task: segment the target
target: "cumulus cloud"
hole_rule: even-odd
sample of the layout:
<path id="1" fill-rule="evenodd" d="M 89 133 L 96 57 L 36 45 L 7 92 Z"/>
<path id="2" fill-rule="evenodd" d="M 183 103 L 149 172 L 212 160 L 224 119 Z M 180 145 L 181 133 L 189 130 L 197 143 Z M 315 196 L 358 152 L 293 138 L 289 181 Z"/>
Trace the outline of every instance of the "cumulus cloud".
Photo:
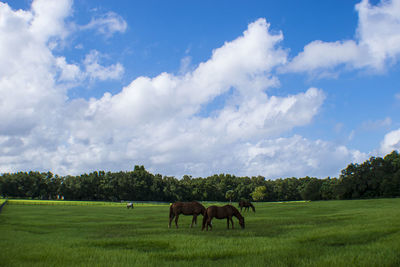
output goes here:
<path id="1" fill-rule="evenodd" d="M 398 130 L 394 130 L 386 134 L 382 142 L 381 141 L 380 151 L 382 154 L 386 154 L 390 153 L 394 150 L 400 151 L 400 129 L 396 129 Z"/>
<path id="2" fill-rule="evenodd" d="M 338 176 L 338 170 L 344 167 L 351 162 L 360 162 L 367 159 L 367 155 L 356 150 L 350 150 L 343 146 L 337 146 L 329 142 L 320 140 L 312 141 L 298 135 L 288 138 L 279 138 L 262 141 L 245 149 L 246 157 L 247 161 L 245 165 L 246 171 L 254 174 L 259 173 L 266 173 L 270 177 L 291 177 L 295 172 L 298 176 L 313 176 L 317 177 L 332 176 Z"/>
<path id="3" fill-rule="evenodd" d="M 70 15 L 71 8 L 72 4 L 72 0 L 54 1 L 37 0 L 32 2 L 32 19 L 30 23 L 29 31 L 38 39 L 44 42 L 49 41 L 49 38 L 56 36 L 61 37 L 65 37 L 68 33 L 64 23 L 65 18 Z"/>
<path id="4" fill-rule="evenodd" d="M 249 25 L 242 35 L 214 50 L 210 58 L 191 69 L 182 68 L 180 74 L 162 73 L 154 77 L 138 77 L 116 94 L 106 93 L 99 98 L 68 100 L 66 82 L 82 82 L 85 78 L 102 80 L 120 78 L 124 68 L 118 62 L 107 67 L 101 65 L 102 54 L 96 50 L 92 50 L 81 64 L 71 64 L 66 57 L 54 55 L 49 43 L 54 37 L 63 38 L 67 31 L 63 22 L 71 12 L 71 1 L 57 1 L 61 6 L 46 6 L 40 1 L 34 1 L 32 11 L 14 11 L 6 4 L 0 4 L 1 19 L 0 35 L 8 37 L 0 40 L 0 172 L 36 169 L 52 171 L 59 174 L 76 174 L 100 169 L 111 170 L 131 170 L 134 164 L 142 164 L 153 171 L 168 175 L 190 174 L 200 176 L 221 172 L 226 172 L 241 175 L 264 175 L 269 177 L 311 175 L 334 175 L 338 168 L 343 167 L 342 163 L 363 158 L 362 154 L 327 142 L 309 140 L 299 136 L 280 138 L 281 134 L 287 133 L 295 127 L 308 125 L 318 113 L 326 98 L 322 89 L 310 88 L 296 94 L 277 97 L 268 94 L 270 88 L 279 86 L 279 80 L 274 71 L 287 63 L 287 51 L 279 46 L 283 38 L 283 33 L 271 33 L 266 19 L 259 19 Z M 97 27 L 106 33 L 123 32 L 126 28 L 115 13 L 102 22 L 93 20 L 87 28 Z M 226 98 L 222 106 L 212 107 L 213 100 L 222 95 Z M 45 21 L 55 23 L 41 34 L 40 27 L 44 27 Z M 205 107 L 212 110 L 207 117 L 199 112 Z"/>
<path id="5" fill-rule="evenodd" d="M 33 3 L 32 11 L 14 11 L 6 4 L 0 3 L 0 15 L 2 22 L 0 26 L 0 65 L 0 134 L 13 135 L 27 134 L 36 126 L 42 123 L 54 106 L 62 106 L 65 94 L 64 88 L 57 86 L 55 79 L 56 74 L 54 70 L 56 59 L 47 45 L 48 39 L 60 37 L 64 34 L 62 21 L 70 12 L 62 11 L 60 7 L 69 8 L 70 1 L 61 1 L 56 6 L 52 4 L 46 6 L 41 0 Z M 40 26 L 46 24 L 46 22 L 52 22 L 42 31 L 38 30 Z"/>
<path id="6" fill-rule="evenodd" d="M 68 63 L 65 57 L 59 57 L 54 55 L 48 41 L 63 39 L 67 33 L 64 21 L 71 13 L 72 2 L 67 0 L 57 2 L 37 0 L 32 3 L 32 9 L 28 11 L 19 10 L 14 12 L 6 3 L 0 3 L 0 35 L 5 38 L 0 38 L 0 134 L 24 135 L 28 134 L 36 127 L 44 123 L 59 119 L 65 106 L 67 87 L 64 82 L 77 82 L 88 76 L 100 79 L 115 78 L 121 74 L 122 68 L 119 63 L 108 68 L 100 66 L 97 62 L 95 57 L 89 58 L 86 65 L 88 74 L 83 73 L 78 65 Z"/>
<path id="7" fill-rule="evenodd" d="M 348 40 L 333 42 L 314 41 L 304 47 L 304 50 L 291 60 L 291 61 L 283 70 L 289 72 L 308 72 L 313 73 L 325 70 L 331 70 L 340 65 L 355 69 L 366 68 L 377 71 L 383 71 L 387 62 L 396 62 L 400 54 L 400 0 L 381 1 L 377 6 L 371 5 L 368 0 L 364 0 L 355 6 L 359 16 L 355 40 Z"/>

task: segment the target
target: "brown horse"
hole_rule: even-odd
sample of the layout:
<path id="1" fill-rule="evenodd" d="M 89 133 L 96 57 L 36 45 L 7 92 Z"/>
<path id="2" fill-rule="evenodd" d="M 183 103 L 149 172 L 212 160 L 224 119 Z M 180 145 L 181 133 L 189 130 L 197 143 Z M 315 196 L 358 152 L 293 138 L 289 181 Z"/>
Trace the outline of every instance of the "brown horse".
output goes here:
<path id="1" fill-rule="evenodd" d="M 229 222 L 231 222 L 232 228 L 233 230 L 234 226 L 232 218 L 234 216 L 239 220 L 239 224 L 243 230 L 245 226 L 244 218 L 240 213 L 234 206 L 230 205 L 226 205 L 221 207 L 217 206 L 211 206 L 207 208 L 206 213 L 203 217 L 202 229 L 203 231 L 206 226 L 208 232 L 208 227 L 210 227 L 212 231 L 212 226 L 211 221 L 214 217 L 218 219 L 222 219 L 226 218 L 227 220 L 227 227 L 229 230 Z"/>
<path id="2" fill-rule="evenodd" d="M 193 223 L 197 224 L 197 216 L 200 214 L 204 215 L 206 211 L 205 207 L 201 204 L 198 202 L 195 201 L 191 202 L 177 202 L 173 203 L 170 207 L 169 220 L 169 228 L 171 227 L 171 223 L 174 217 L 175 217 L 175 224 L 177 229 L 178 227 L 178 219 L 180 214 L 189 215 L 193 215 L 192 224 L 191 222 L 191 227 L 193 227 Z"/>
<path id="3" fill-rule="evenodd" d="M 243 207 L 244 207 L 246 212 L 246 210 L 249 211 L 249 207 L 251 207 L 253 211 L 254 212 L 255 212 L 255 208 L 253 204 L 249 201 L 240 201 L 239 204 L 240 210 L 241 212 Z"/>

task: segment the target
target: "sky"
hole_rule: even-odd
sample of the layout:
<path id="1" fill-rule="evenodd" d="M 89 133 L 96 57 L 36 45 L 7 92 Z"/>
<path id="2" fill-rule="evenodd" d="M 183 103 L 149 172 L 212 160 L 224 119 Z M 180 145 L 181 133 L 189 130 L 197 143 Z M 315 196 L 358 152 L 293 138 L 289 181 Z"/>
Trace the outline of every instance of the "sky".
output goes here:
<path id="1" fill-rule="evenodd" d="M 400 151 L 400 0 L 362 1 L 345 0 L 273 1 L 206 0 L 202 1 L 172 0 L 168 1 L 15 0 L 0 2 L 0 173 L 24 171 L 49 171 L 61 175 L 77 175 L 98 170 L 111 171 L 130 171 L 137 165 L 144 165 L 150 172 L 180 178 L 184 175 L 203 177 L 223 173 L 239 176 L 263 176 L 269 179 L 311 176 L 320 178 L 335 177 L 350 163 L 361 163 L 371 157 L 382 157 L 394 150 Z"/>

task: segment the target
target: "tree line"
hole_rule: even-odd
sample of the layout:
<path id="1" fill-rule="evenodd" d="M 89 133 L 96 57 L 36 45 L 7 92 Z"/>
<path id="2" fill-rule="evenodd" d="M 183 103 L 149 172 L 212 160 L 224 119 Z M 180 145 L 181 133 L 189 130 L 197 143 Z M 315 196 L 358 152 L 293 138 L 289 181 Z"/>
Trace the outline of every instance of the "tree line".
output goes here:
<path id="1" fill-rule="evenodd" d="M 371 198 L 386 197 L 400 197 L 400 155 L 396 150 L 384 157 L 372 157 L 361 164 L 349 164 L 346 169 L 342 170 L 338 178 L 330 178 L 320 179 L 313 177 L 268 179 L 262 176 L 250 177 L 239 177 L 229 174 L 217 174 L 204 178 L 194 178 L 185 174 L 180 180 L 174 177 L 151 173 L 142 166 L 135 166 L 133 171 L 122 172 L 113 172 L 95 171 L 91 173 L 77 176 L 59 176 L 49 172 L 29 172 L 3 173 L 0 177 L 0 196 L 7 197 L 42 199 L 57 199 L 61 197 L 66 200 L 119 201 L 123 200 L 138 201 L 163 201 L 167 202 L 196 200 L 201 201 L 237 201 L 241 200 L 270 201 L 319 200 Z"/>

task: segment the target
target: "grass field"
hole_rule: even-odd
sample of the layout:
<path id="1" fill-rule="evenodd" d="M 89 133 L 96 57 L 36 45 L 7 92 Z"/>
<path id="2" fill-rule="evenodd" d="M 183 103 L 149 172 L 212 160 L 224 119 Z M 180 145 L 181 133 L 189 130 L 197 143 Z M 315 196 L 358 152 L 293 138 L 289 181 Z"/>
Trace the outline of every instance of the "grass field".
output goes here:
<path id="1" fill-rule="evenodd" d="M 29 201 L 7 204 L 0 215 L 0 266 L 400 266 L 400 199 L 272 203 L 255 203 L 257 213 L 245 212 L 246 229 L 241 230 L 235 217 L 234 220 L 236 229 L 226 230 L 226 220 L 213 220 L 213 231 L 202 232 L 199 224 L 196 228 L 189 228 L 191 216 L 180 216 L 178 229 L 167 229 L 169 205 L 136 205 L 134 209 L 127 210 L 122 204 L 116 205 L 32 205 Z"/>
<path id="2" fill-rule="evenodd" d="M 7 201 L 11 205 L 54 205 L 77 206 L 107 206 L 126 207 L 126 202 L 114 202 L 92 201 L 72 201 L 50 200 L 37 200 L 15 199 L 11 199 Z M 136 206 L 147 206 L 145 207 L 154 206 L 165 206 L 169 204 L 167 203 L 153 202 L 134 202 L 135 207 Z M 1 203 L 1 198 L 0 201 Z"/>

